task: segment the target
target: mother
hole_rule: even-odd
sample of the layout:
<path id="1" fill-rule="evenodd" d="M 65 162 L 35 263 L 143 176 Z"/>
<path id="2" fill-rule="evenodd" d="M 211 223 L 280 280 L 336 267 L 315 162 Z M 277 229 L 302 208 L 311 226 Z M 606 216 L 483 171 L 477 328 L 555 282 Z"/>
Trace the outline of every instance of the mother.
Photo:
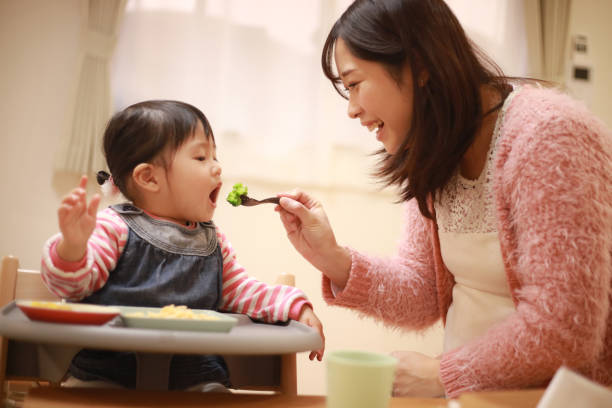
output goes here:
<path id="1" fill-rule="evenodd" d="M 405 206 L 406 223 L 397 255 L 387 259 L 376 258 L 338 244 L 320 202 L 300 190 L 285 194 L 277 208 L 292 245 L 323 274 L 323 295 L 330 304 L 344 306 L 403 329 L 423 329 L 442 319 L 445 325 L 444 352 L 436 359 L 411 351 L 395 352 L 400 361 L 394 386 L 394 395 L 455 396 L 466 391 L 544 386 L 562 364 L 604 384 L 612 385 L 612 137 L 608 129 L 581 105 L 555 90 L 542 88 L 535 82 L 511 81 L 469 41 L 453 13 L 442 0 L 356 0 L 332 27 L 322 52 L 323 72 L 348 101 L 348 115 L 373 131 L 382 146 L 377 174 L 384 183 L 397 186 Z"/>

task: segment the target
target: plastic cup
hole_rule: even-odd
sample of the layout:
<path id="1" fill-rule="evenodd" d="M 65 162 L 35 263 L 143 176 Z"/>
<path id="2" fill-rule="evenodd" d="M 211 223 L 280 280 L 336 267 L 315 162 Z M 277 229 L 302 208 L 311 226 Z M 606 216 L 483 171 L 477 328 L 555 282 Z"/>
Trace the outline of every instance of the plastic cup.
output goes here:
<path id="1" fill-rule="evenodd" d="M 327 408 L 387 408 L 389 404 L 397 359 L 388 355 L 373 352 L 350 350 L 339 350 L 328 353 L 327 358 L 327 393 L 326 404 Z"/>

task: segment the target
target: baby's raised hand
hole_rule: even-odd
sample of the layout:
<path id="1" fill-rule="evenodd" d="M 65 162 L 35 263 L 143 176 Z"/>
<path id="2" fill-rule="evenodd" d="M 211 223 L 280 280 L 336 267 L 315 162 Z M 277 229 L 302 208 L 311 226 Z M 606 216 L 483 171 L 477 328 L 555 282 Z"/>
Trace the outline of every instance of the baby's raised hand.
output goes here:
<path id="1" fill-rule="evenodd" d="M 320 321 L 314 313 L 310 306 L 304 306 L 299 316 L 298 321 L 317 330 L 320 334 L 322 341 L 322 345 L 321 349 L 315 351 L 311 351 L 308 359 L 312 360 L 316 357 L 320 361 L 322 360 L 324 352 L 325 346 L 325 337 L 323 331 L 322 325 Z"/>
<path id="2" fill-rule="evenodd" d="M 58 215 L 59 227 L 62 234 L 62 238 L 57 246 L 58 255 L 63 259 L 67 261 L 78 261 L 84 256 L 87 248 L 87 242 L 93 231 L 96 225 L 96 217 L 97 209 L 101 199 L 100 194 L 94 194 L 88 206 L 86 194 L 87 176 L 83 175 L 77 188 L 73 189 L 68 195 L 64 197 L 58 210 Z"/>

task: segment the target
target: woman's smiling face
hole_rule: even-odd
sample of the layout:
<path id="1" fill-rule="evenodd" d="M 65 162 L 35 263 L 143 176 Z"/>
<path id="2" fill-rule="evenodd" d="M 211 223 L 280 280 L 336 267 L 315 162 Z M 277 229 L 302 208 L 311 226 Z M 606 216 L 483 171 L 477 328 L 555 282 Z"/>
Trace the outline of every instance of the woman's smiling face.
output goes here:
<path id="1" fill-rule="evenodd" d="M 335 61 L 337 70 L 344 85 L 348 92 L 348 115 L 352 118 L 358 118 L 363 126 L 367 127 L 371 131 L 376 129 L 376 137 L 383 145 L 388 154 L 396 154 L 410 129 L 413 109 L 413 82 L 410 67 L 406 63 L 402 73 L 401 87 L 383 65 L 377 62 L 364 60 L 356 57 L 351 53 L 343 39 L 339 37 L 335 45 Z"/>

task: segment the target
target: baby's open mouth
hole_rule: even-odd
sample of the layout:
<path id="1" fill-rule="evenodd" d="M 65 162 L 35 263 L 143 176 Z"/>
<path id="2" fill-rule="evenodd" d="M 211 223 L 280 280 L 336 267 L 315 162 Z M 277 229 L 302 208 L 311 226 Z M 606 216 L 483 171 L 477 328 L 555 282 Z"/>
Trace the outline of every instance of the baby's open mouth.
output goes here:
<path id="1" fill-rule="evenodd" d="M 216 203 L 218 196 L 220 191 L 221 185 L 218 186 L 212 191 L 209 196 L 210 200 L 214 203 Z"/>

